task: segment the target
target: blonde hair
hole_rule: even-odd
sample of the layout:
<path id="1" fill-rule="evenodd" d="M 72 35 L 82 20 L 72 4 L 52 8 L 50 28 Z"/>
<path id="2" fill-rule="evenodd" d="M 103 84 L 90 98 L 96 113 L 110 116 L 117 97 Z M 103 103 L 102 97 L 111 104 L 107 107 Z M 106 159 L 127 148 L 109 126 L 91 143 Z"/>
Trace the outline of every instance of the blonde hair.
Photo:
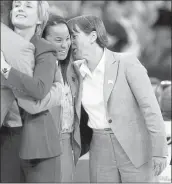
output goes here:
<path id="1" fill-rule="evenodd" d="M 38 16 L 41 22 L 41 24 L 37 25 L 35 33 L 36 34 L 40 36 L 42 36 L 43 31 L 49 19 L 49 13 L 50 15 L 49 10 L 49 5 L 47 1 L 40 1 L 42 0 L 38 1 Z"/>
<path id="2" fill-rule="evenodd" d="M 36 35 L 41 36 L 42 36 L 42 34 L 47 23 L 49 19 L 49 15 L 50 13 L 49 8 L 50 10 L 49 3 L 46 1 L 39 0 L 37 1 L 38 3 L 38 18 L 39 18 L 41 23 L 37 25 L 35 32 Z M 14 2 L 14 0 L 13 0 L 13 4 Z M 10 15 L 11 17 L 11 14 Z"/>

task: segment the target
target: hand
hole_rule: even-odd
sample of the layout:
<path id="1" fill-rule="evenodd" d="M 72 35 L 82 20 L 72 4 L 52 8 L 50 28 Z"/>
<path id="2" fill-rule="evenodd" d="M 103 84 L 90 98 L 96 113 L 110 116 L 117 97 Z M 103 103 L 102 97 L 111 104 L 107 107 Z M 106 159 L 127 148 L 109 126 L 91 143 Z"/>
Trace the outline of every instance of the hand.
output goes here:
<path id="1" fill-rule="evenodd" d="M 81 65 L 85 62 L 87 61 L 84 59 L 80 59 L 82 60 L 78 60 L 74 61 L 74 65 L 76 65 L 79 69 Z"/>
<path id="2" fill-rule="evenodd" d="M 6 61 L 3 53 L 1 50 L 1 74 L 3 74 L 3 75 L 7 80 L 9 72 L 11 68 L 11 67 Z"/>
<path id="3" fill-rule="evenodd" d="M 153 165 L 153 169 L 155 177 L 156 176 L 160 175 L 166 167 L 167 165 L 167 158 L 163 157 L 153 157 L 152 159 Z"/>
<path id="4" fill-rule="evenodd" d="M 6 62 L 3 52 L 1 50 L 1 72 L 2 70 L 2 69 L 7 67 L 8 66 L 10 65 Z"/>
<path id="5" fill-rule="evenodd" d="M 86 62 L 86 60 L 85 59 L 79 60 L 74 61 L 74 67 L 76 70 L 75 71 L 79 77 L 80 75 L 84 78 L 86 76 L 86 72 L 84 71 L 82 70 L 84 69 L 81 69 L 83 65 L 83 64 L 87 65 Z"/>

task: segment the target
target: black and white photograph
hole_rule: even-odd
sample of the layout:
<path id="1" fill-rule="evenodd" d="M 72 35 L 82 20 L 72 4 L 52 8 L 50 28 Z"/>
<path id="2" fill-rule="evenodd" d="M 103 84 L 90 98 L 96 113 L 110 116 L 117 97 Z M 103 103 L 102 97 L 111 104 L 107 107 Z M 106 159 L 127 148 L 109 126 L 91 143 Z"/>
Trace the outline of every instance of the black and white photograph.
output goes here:
<path id="1" fill-rule="evenodd" d="M 172 122 L 171 111 L 171 30 L 172 14 L 171 1 L 145 1 L 141 0 L 135 1 L 116 0 L 108 1 L 90 1 L 86 0 L 70 1 L 29 1 L 1 0 L 1 111 L 0 134 L 0 183 L 106 183 L 172 183 L 171 170 L 172 161 L 171 146 L 171 126 Z"/>

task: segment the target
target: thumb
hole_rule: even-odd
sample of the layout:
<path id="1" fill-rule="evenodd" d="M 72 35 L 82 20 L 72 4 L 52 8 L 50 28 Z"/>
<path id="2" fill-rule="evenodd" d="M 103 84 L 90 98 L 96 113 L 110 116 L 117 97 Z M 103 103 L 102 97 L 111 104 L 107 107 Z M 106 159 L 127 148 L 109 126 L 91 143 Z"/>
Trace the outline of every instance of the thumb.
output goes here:
<path id="1" fill-rule="evenodd" d="M 4 56 L 3 52 L 2 51 L 1 49 L 1 59 L 5 59 Z"/>
<path id="2" fill-rule="evenodd" d="M 153 169 L 157 168 L 156 167 L 156 163 L 154 158 L 152 158 L 152 161 Z"/>
<path id="3" fill-rule="evenodd" d="M 80 67 L 80 65 L 84 63 L 85 62 L 87 61 L 84 59 L 80 59 L 82 60 L 78 60 L 74 61 L 75 64 Z"/>

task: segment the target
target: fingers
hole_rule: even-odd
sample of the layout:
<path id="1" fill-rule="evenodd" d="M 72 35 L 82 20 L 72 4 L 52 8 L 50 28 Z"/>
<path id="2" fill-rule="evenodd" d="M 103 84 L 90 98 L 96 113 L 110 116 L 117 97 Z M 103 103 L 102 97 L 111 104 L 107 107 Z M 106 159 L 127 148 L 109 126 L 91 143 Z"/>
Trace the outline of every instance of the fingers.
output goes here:
<path id="1" fill-rule="evenodd" d="M 153 166 L 153 171 L 155 176 L 157 176 L 161 174 L 165 168 L 167 164 L 167 161 L 165 160 L 162 162 L 155 162 L 155 161 L 154 159 Z"/>
<path id="2" fill-rule="evenodd" d="M 79 68 L 81 64 L 87 61 L 84 59 L 80 59 L 82 60 L 77 60 L 74 62 Z"/>
<path id="3" fill-rule="evenodd" d="M 4 55 L 1 49 L 1 59 L 5 60 L 5 59 Z"/>
<path id="4" fill-rule="evenodd" d="M 163 172 L 167 165 L 167 160 L 163 160 L 165 161 L 161 163 L 160 166 L 160 170 L 159 175 Z"/>
<path id="5" fill-rule="evenodd" d="M 160 168 L 159 165 L 155 165 L 157 166 L 154 166 L 153 172 L 154 170 L 154 176 L 158 176 L 159 172 L 160 172 Z"/>

